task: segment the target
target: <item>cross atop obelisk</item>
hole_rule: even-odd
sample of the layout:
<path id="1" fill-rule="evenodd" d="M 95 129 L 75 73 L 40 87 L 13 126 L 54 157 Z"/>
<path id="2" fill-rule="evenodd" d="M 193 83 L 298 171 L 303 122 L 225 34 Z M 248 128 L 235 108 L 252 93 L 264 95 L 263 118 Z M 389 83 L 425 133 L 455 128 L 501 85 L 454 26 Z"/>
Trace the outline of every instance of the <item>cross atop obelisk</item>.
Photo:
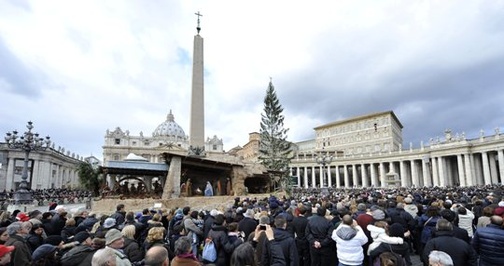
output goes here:
<path id="1" fill-rule="evenodd" d="M 190 118 L 190 140 L 189 155 L 204 156 L 205 154 L 205 149 L 204 114 L 204 75 L 203 38 L 199 35 L 200 27 L 200 17 L 202 16 L 199 11 L 195 13 L 198 17 L 198 22 L 197 26 L 198 34 L 194 36 L 193 66 L 192 81 L 191 109 Z"/>
<path id="2" fill-rule="evenodd" d="M 200 14 L 199 10 L 197 13 L 194 14 L 198 16 L 197 21 L 197 32 L 199 36 L 200 29 L 201 31 L 200 22 L 200 17 L 204 15 Z"/>

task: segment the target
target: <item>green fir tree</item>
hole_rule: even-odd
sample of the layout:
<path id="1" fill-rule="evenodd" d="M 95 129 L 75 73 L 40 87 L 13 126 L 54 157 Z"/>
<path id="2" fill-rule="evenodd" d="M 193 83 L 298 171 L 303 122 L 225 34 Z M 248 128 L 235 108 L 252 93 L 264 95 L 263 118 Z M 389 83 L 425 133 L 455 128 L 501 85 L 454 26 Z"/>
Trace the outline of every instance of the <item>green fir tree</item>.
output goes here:
<path id="1" fill-rule="evenodd" d="M 77 171 L 79 178 L 80 184 L 86 189 L 92 191 L 94 196 L 98 196 L 101 184 L 99 169 L 93 166 L 91 163 L 87 162 L 81 162 L 78 166 Z"/>
<path id="2" fill-rule="evenodd" d="M 280 186 L 280 189 L 285 191 L 289 189 L 289 165 L 292 158 L 291 151 L 291 142 L 287 141 L 287 133 L 289 129 L 284 127 L 284 116 L 282 115 L 283 109 L 277 96 L 271 79 L 264 100 L 264 111 L 261 115 L 260 134 L 259 160 L 270 172 L 273 181 Z"/>

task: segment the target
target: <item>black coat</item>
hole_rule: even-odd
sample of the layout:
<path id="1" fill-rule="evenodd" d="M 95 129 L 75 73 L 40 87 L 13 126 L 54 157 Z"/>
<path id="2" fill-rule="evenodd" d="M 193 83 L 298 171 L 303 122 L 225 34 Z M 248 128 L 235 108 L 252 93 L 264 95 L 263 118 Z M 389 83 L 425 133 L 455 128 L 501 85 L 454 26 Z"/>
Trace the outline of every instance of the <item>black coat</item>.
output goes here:
<path id="1" fill-rule="evenodd" d="M 305 234 L 311 248 L 313 246 L 315 241 L 319 241 L 323 249 L 324 248 L 329 248 L 335 244 L 331 237 L 333 228 L 332 223 L 324 217 L 316 215 L 309 219 L 308 223 L 305 230 Z"/>
<path id="2" fill-rule="evenodd" d="M 247 237 L 251 234 L 250 233 L 254 232 L 258 224 L 257 221 L 252 218 L 244 217 L 238 224 L 238 229 L 239 231 L 243 231 L 245 234 L 245 238 L 249 238 Z"/>
<path id="3" fill-rule="evenodd" d="M 425 246 L 422 254 L 424 261 L 428 261 L 428 257 L 431 251 L 434 250 L 442 251 L 448 254 L 452 258 L 454 265 L 461 266 L 477 266 L 477 255 L 473 248 L 469 244 L 462 240 L 453 236 L 453 231 L 440 231 L 435 233 L 434 237 L 427 242 Z"/>
<path id="4" fill-rule="evenodd" d="M 233 243 L 230 242 L 228 238 L 227 231 L 225 227 L 221 225 L 216 225 L 214 224 L 208 235 L 209 238 L 211 238 L 215 245 L 217 252 L 217 260 L 214 264 L 217 266 L 225 266 L 229 265 L 231 255 L 235 248 L 244 241 L 238 239 L 238 240 Z"/>
<path id="5" fill-rule="evenodd" d="M 370 253 L 370 257 L 371 261 L 374 261 L 376 257 L 385 252 L 389 252 L 392 251 L 397 254 L 400 254 L 405 260 L 407 265 L 412 265 L 409 250 L 409 246 L 407 243 L 399 244 L 395 244 L 381 243 L 378 247 L 374 248 Z"/>
<path id="6" fill-rule="evenodd" d="M 130 261 L 131 262 L 136 262 L 141 261 L 144 257 L 144 252 L 143 248 L 140 248 L 139 244 L 134 239 L 126 238 L 125 236 L 124 240 L 124 244 L 123 251 Z"/>
<path id="7" fill-rule="evenodd" d="M 270 243 L 274 242 L 278 243 L 281 248 L 286 265 L 287 266 L 299 266 L 299 261 L 297 248 L 295 242 L 290 233 L 285 230 L 281 229 L 274 229 L 274 241 L 267 241 L 264 243 L 265 247 L 263 247 L 263 254 L 261 260 L 261 265 L 270 265 L 273 260 L 271 250 Z"/>
<path id="8" fill-rule="evenodd" d="M 81 245 L 83 246 L 78 246 L 74 247 L 62 256 L 61 261 L 62 266 L 74 266 L 87 265 L 91 265 L 92 256 L 93 256 L 96 251 L 96 250 L 88 246 L 87 246 Z"/>

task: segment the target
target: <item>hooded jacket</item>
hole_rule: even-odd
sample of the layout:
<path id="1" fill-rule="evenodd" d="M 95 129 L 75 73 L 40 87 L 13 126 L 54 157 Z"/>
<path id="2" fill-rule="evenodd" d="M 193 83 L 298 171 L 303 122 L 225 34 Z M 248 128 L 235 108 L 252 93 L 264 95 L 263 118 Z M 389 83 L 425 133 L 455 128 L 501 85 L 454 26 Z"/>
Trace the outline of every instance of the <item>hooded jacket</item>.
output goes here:
<path id="1" fill-rule="evenodd" d="M 83 245 L 81 246 L 77 246 L 71 249 L 66 253 L 65 253 L 61 259 L 61 262 L 62 266 L 74 266 L 87 265 L 91 265 L 92 257 L 96 250 L 88 246 Z"/>
<path id="2" fill-rule="evenodd" d="M 271 243 L 276 242 L 280 246 L 285 260 L 286 266 L 295 266 L 299 265 L 298 253 L 295 241 L 292 237 L 290 233 L 283 229 L 279 229 L 275 228 L 274 231 L 274 241 L 265 241 L 264 243 L 263 252 L 264 250 L 261 260 L 261 265 L 270 265 L 273 260 L 271 250 Z"/>
<path id="3" fill-rule="evenodd" d="M 332 239 L 336 242 L 337 254 L 339 262 L 346 265 L 360 265 L 363 263 L 364 257 L 362 245 L 366 244 L 368 240 L 361 227 L 359 226 L 352 227 L 348 225 L 344 224 L 340 224 L 332 233 Z"/>
<path id="4" fill-rule="evenodd" d="M 367 228 L 369 231 L 374 242 L 370 243 L 370 244 L 368 248 L 367 253 L 369 255 L 371 251 L 377 247 L 382 243 L 395 244 L 401 244 L 404 242 L 403 238 L 399 237 L 392 237 L 386 234 L 385 229 L 383 228 L 372 225 L 368 225 Z"/>

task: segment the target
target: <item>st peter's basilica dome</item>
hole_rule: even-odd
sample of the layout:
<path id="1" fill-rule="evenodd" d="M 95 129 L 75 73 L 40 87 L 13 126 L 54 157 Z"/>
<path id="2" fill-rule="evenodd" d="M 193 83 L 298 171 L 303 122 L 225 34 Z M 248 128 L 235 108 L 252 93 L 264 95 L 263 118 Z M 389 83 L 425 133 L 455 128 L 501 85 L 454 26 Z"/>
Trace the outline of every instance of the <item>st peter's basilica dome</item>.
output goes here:
<path id="1" fill-rule="evenodd" d="M 171 110 L 170 109 L 170 113 L 167 115 L 167 119 L 156 128 L 152 135 L 154 137 L 174 137 L 178 139 L 186 139 L 186 136 L 184 130 L 174 121 L 174 117 Z"/>

